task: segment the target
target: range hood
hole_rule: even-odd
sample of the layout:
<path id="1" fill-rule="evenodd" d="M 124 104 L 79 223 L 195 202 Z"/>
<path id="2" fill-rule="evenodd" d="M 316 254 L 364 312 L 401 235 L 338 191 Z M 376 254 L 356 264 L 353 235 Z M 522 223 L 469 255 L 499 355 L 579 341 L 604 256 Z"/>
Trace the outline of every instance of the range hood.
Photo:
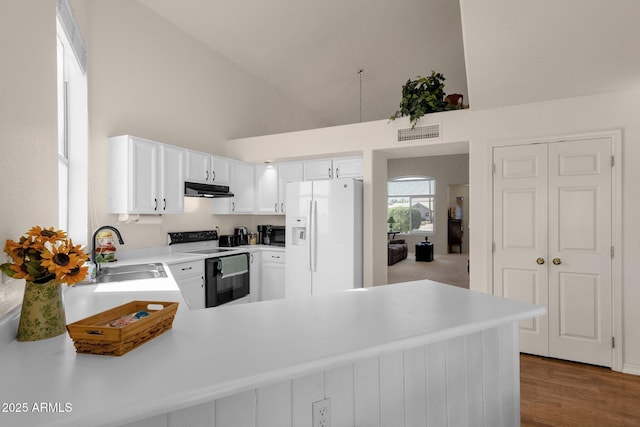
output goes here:
<path id="1" fill-rule="evenodd" d="M 197 197 L 220 198 L 225 198 L 234 197 L 234 194 L 229 191 L 229 186 L 212 184 L 207 184 L 191 182 L 185 182 L 184 193 L 184 197 Z"/>

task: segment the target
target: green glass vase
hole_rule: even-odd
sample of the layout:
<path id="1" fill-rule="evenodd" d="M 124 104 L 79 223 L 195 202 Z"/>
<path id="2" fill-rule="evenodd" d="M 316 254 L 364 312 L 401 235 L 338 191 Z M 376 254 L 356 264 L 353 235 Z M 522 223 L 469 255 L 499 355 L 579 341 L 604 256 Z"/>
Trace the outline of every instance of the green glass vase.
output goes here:
<path id="1" fill-rule="evenodd" d="M 17 341 L 34 341 L 41 340 L 58 336 L 66 332 L 66 319 L 62 296 L 62 286 L 57 280 L 52 280 L 42 284 L 27 281 L 25 285 L 24 295 L 17 335 Z"/>

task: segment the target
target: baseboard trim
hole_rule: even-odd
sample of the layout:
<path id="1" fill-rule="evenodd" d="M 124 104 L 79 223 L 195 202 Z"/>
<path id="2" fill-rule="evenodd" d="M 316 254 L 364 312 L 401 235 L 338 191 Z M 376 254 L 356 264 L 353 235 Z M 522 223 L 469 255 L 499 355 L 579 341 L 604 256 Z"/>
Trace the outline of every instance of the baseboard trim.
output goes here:
<path id="1" fill-rule="evenodd" d="M 624 362 L 622 372 L 626 374 L 628 374 L 640 376 L 640 365 L 625 363 Z"/>

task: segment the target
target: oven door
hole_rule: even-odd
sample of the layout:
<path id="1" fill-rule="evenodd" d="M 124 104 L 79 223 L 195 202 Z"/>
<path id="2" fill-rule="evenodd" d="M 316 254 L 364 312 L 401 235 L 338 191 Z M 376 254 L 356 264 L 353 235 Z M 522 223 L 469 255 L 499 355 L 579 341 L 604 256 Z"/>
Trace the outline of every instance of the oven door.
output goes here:
<path id="1" fill-rule="evenodd" d="M 242 253 L 205 259 L 205 287 L 206 307 L 215 307 L 241 298 L 249 294 L 250 289 L 249 280 L 249 253 Z"/>

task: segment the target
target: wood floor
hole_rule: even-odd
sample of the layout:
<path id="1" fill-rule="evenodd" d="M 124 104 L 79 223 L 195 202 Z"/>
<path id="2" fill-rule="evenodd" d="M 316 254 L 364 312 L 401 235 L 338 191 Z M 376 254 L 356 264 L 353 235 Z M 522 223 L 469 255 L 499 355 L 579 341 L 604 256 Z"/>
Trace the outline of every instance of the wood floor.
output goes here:
<path id="1" fill-rule="evenodd" d="M 521 355 L 521 427 L 558 427 L 562 426 L 599 427 L 640 426 L 640 376 L 618 373 L 606 368 L 528 355 Z"/>

